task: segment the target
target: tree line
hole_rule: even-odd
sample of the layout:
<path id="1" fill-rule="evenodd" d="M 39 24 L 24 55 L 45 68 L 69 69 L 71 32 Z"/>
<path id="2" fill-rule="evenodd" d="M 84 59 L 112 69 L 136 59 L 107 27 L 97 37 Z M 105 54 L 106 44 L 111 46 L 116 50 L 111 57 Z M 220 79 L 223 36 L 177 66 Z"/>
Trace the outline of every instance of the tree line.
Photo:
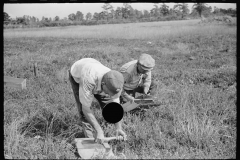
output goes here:
<path id="1" fill-rule="evenodd" d="M 85 15 L 80 11 L 75 12 L 77 13 L 72 13 L 62 19 L 58 16 L 54 17 L 54 19 L 42 16 L 42 19 L 39 19 L 33 16 L 24 15 L 23 17 L 16 17 L 16 19 L 11 18 L 5 11 L 4 14 L 4 28 L 31 27 L 51 27 L 58 26 L 81 25 L 86 25 L 109 24 L 122 23 L 143 22 L 158 21 L 179 20 L 199 18 L 207 17 L 215 15 L 227 15 L 236 16 L 236 9 L 228 8 L 230 9 L 225 9 L 214 7 L 213 9 L 210 5 L 209 8 L 206 3 L 194 3 L 192 7 L 191 13 L 187 3 L 178 3 L 173 6 L 173 8 L 169 8 L 168 4 L 162 3 L 163 4 L 155 3 L 150 11 L 146 10 L 141 11 L 133 8 L 130 3 L 123 3 L 123 6 L 115 8 L 114 10 L 113 6 L 109 3 L 105 3 L 102 7 L 102 11 L 98 13 L 96 12 L 93 14 L 89 12 Z"/>

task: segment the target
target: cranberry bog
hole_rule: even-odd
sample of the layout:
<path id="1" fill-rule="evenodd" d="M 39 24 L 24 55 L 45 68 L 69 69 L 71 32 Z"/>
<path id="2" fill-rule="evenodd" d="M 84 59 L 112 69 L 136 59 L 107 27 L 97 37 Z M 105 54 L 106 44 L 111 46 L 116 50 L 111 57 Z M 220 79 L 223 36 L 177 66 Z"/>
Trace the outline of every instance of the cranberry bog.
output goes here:
<path id="1" fill-rule="evenodd" d="M 118 158 L 137 159 L 146 158 L 171 159 L 175 158 L 179 159 L 186 158 L 207 159 L 214 158 L 221 159 L 236 158 L 236 106 L 236 43 L 237 39 L 236 24 L 220 23 L 199 23 L 200 20 L 186 20 L 182 21 L 172 21 L 141 23 L 100 25 L 94 26 L 81 26 L 46 28 L 12 29 L 4 30 L 4 76 L 8 76 L 26 79 L 26 89 L 21 90 L 4 86 L 4 157 L 12 159 L 22 158 L 35 159 L 75 159 L 79 158 L 72 143 L 76 137 L 83 137 L 83 131 L 79 122 L 79 117 L 68 77 L 67 71 L 76 60 L 86 57 L 95 58 L 110 68 L 119 70 L 122 65 L 133 59 L 137 59 L 141 53 L 148 53 L 156 60 L 156 65 L 153 71 L 153 77 L 158 83 L 157 99 L 161 105 L 137 114 L 125 114 L 123 118 L 123 130 L 127 133 L 128 142 L 111 142 L 115 157 L 104 157 L 104 155 L 98 155 L 94 158 Z M 103 128 L 106 137 L 114 136 L 114 126 L 107 124 L 101 115 L 98 103 L 94 101 L 92 107 L 98 121 Z"/>

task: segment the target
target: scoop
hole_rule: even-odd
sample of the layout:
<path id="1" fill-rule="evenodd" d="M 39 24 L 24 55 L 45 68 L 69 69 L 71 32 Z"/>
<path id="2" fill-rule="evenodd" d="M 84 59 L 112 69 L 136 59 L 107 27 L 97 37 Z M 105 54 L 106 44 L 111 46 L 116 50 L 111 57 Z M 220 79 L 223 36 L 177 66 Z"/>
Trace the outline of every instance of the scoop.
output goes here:
<path id="1" fill-rule="evenodd" d="M 117 139 L 117 137 L 105 137 L 103 140 L 103 144 L 96 143 L 94 138 L 77 138 L 75 139 L 76 145 L 78 152 L 81 157 L 81 158 L 86 159 L 90 159 L 94 157 L 96 155 L 102 153 L 110 155 L 115 155 L 112 152 L 111 148 L 108 143 L 108 142 L 112 140 Z"/>

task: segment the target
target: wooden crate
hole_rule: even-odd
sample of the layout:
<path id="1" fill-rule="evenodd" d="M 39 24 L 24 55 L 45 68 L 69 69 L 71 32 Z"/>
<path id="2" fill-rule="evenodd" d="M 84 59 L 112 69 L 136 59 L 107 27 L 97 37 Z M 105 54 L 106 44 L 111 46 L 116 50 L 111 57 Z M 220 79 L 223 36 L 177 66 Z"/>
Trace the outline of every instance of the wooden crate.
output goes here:
<path id="1" fill-rule="evenodd" d="M 8 76 L 4 76 L 4 85 L 7 86 L 8 86 L 21 89 L 26 89 L 26 79 L 18 78 L 16 78 Z"/>

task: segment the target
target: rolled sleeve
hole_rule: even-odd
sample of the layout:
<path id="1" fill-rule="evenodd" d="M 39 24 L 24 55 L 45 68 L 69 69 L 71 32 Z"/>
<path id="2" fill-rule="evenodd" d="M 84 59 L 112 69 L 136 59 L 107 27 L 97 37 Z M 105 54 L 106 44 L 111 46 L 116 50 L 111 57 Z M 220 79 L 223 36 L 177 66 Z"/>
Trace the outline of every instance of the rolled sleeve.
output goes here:
<path id="1" fill-rule="evenodd" d="M 83 105 L 83 107 L 88 107 L 90 108 L 94 97 L 93 92 L 93 90 L 95 86 L 96 85 L 92 84 L 85 80 L 83 83 L 84 84 L 80 87 L 79 88 L 79 97 L 80 101 Z"/>
<path id="2" fill-rule="evenodd" d="M 85 107 L 90 108 L 93 100 L 93 95 L 87 95 L 82 87 L 80 87 L 79 90 L 79 97 L 80 101 L 84 108 Z"/>

